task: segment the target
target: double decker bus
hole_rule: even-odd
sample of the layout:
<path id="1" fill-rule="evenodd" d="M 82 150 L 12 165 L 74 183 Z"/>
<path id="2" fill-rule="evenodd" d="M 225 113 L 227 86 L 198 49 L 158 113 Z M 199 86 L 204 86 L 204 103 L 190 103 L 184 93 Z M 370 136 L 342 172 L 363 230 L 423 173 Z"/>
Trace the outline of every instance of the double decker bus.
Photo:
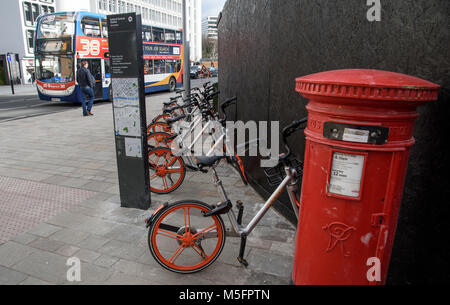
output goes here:
<path id="1" fill-rule="evenodd" d="M 35 40 L 35 68 L 38 93 L 41 100 L 54 100 L 82 103 L 82 93 L 76 81 L 76 73 L 81 64 L 82 59 L 88 61 L 90 70 L 96 80 L 94 91 L 96 100 L 110 100 L 112 96 L 111 91 L 111 80 L 108 42 L 107 21 L 105 15 L 83 11 L 78 12 L 61 12 L 43 15 L 38 18 Z M 146 93 L 164 90 L 174 90 L 182 85 L 182 50 L 181 31 L 173 29 L 166 29 L 143 25 L 142 30 L 144 56 L 145 88 Z"/>

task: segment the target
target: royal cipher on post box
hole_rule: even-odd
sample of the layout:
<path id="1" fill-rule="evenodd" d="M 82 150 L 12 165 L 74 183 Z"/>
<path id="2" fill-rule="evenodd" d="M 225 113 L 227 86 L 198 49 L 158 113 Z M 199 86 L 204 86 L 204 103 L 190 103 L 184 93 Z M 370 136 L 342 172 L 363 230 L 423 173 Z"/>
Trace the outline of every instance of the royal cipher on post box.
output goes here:
<path id="1" fill-rule="evenodd" d="M 300 213 L 296 241 L 292 280 L 296 284 L 385 284 L 402 196 L 410 151 L 415 142 L 413 135 L 414 122 L 418 116 L 417 107 L 428 101 L 437 100 L 439 86 L 419 78 L 397 73 L 375 70 L 350 69 L 323 72 L 296 79 L 296 90 L 308 100 L 308 122 L 305 132 L 306 142 Z"/>

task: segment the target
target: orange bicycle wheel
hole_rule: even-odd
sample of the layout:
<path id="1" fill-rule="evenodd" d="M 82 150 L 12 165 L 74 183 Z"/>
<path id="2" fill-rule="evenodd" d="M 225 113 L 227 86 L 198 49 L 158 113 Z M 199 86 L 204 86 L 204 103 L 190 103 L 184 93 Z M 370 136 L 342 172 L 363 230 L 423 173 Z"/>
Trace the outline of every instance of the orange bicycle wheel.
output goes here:
<path id="1" fill-rule="evenodd" d="M 220 216 L 203 217 L 203 214 L 212 210 L 210 206 L 205 203 L 198 201 L 182 201 L 171 204 L 157 214 L 150 227 L 148 235 L 148 241 L 151 254 L 159 264 L 170 271 L 184 274 L 198 272 L 208 267 L 216 260 L 221 253 L 225 244 L 226 232 L 225 226 Z"/>
<path id="2" fill-rule="evenodd" d="M 152 149 L 158 147 L 163 147 L 170 148 L 173 140 L 171 135 L 167 133 L 163 132 L 154 132 L 156 133 L 151 133 L 147 136 L 147 140 L 149 148 Z"/>
<path id="3" fill-rule="evenodd" d="M 161 114 L 157 116 L 153 119 L 152 123 L 161 122 L 165 122 L 166 119 L 171 117 L 170 114 Z"/>
<path id="4" fill-rule="evenodd" d="M 156 122 L 149 125 L 148 124 L 147 131 L 147 135 L 148 135 L 153 132 L 165 132 L 171 134 L 172 132 L 171 126 L 164 122 Z"/>
<path id="5" fill-rule="evenodd" d="M 181 157 L 174 155 L 169 148 L 158 147 L 160 148 L 155 148 L 149 151 L 148 158 L 149 165 L 150 187 L 151 192 L 159 194 L 167 194 L 172 192 L 179 188 L 184 180 L 186 173 L 185 163 Z"/>

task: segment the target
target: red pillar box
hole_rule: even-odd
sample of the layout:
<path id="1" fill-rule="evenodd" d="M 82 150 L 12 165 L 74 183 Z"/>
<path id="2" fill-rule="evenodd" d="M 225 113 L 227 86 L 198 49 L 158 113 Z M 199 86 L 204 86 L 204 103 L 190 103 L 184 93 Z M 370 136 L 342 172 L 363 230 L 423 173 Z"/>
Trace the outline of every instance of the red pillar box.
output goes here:
<path id="1" fill-rule="evenodd" d="M 405 179 L 410 149 L 415 142 L 413 135 L 414 120 L 418 117 L 417 107 L 428 101 L 437 100 L 439 85 L 414 77 L 396 73 L 374 70 L 336 70 L 298 78 L 296 90 L 311 102 L 306 106 L 309 116 L 306 131 L 306 145 L 299 224 L 297 234 L 293 274 L 293 283 L 298 284 L 385 284 Z"/>

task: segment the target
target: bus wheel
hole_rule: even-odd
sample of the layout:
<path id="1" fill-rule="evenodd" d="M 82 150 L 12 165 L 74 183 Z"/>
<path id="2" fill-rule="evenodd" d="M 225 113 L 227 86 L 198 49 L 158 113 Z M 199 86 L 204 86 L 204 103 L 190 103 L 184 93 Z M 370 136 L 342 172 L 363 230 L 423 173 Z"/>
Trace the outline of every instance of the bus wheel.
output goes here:
<path id="1" fill-rule="evenodd" d="M 176 81 L 174 77 L 171 77 L 169 81 L 169 91 L 171 92 L 175 91 L 176 87 Z"/>

